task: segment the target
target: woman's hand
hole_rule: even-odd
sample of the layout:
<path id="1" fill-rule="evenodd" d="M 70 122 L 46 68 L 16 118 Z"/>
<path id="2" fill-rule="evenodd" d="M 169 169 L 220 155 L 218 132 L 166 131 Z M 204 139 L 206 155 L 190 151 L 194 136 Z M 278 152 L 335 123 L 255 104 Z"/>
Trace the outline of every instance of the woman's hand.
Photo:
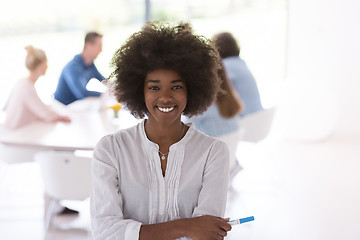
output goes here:
<path id="1" fill-rule="evenodd" d="M 223 218 L 206 215 L 201 217 L 189 218 L 186 223 L 188 229 L 188 237 L 194 240 L 222 240 L 227 234 L 227 232 L 231 230 L 231 225 L 226 221 L 229 221 L 229 218 Z"/>
<path id="2" fill-rule="evenodd" d="M 58 117 L 55 121 L 65 122 L 66 123 L 70 123 L 71 121 L 71 119 L 67 116 L 63 116 L 62 115 L 58 116 Z"/>

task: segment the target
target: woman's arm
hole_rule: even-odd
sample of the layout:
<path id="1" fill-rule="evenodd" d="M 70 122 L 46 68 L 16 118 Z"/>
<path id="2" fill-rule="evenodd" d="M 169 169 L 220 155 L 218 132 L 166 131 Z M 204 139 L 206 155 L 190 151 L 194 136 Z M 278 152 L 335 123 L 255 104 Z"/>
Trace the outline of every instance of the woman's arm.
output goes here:
<path id="1" fill-rule="evenodd" d="M 205 215 L 222 216 L 225 214 L 226 202 L 228 189 L 229 173 L 229 151 L 227 145 L 223 142 L 219 140 L 215 140 L 210 149 L 205 166 L 203 173 L 202 184 L 198 199 L 198 203 L 193 212 L 193 217 Z"/>
<path id="2" fill-rule="evenodd" d="M 94 150 L 94 157 L 92 165 L 92 186 L 90 200 L 90 206 L 92 230 L 93 239 L 96 240 L 112 239 L 117 240 L 127 239 L 125 240 L 138 240 L 141 223 L 131 219 L 124 219 L 123 208 L 123 202 L 121 193 L 118 185 L 119 183 L 116 159 L 114 155 L 114 141 L 113 136 L 107 136 L 100 140 Z"/>
<path id="3" fill-rule="evenodd" d="M 22 95 L 27 99 L 24 102 L 27 106 L 30 111 L 36 116 L 43 121 L 49 122 L 60 121 L 69 122 L 71 121 L 69 117 L 61 115 L 56 112 L 49 106 L 42 102 L 42 101 L 39 97 L 34 86 L 29 84 L 30 85 L 26 86 L 26 90 L 24 94 Z"/>
<path id="4" fill-rule="evenodd" d="M 184 237 L 188 237 L 194 240 L 202 240 L 223 239 L 227 235 L 227 231 L 231 231 L 231 225 L 226 222 L 230 219 L 225 219 L 217 217 L 207 215 L 193 218 L 188 218 L 171 221 L 157 224 L 143 225 L 141 226 L 140 231 L 139 240 L 151 240 L 155 239 L 162 240 L 170 240 L 179 238 Z"/>

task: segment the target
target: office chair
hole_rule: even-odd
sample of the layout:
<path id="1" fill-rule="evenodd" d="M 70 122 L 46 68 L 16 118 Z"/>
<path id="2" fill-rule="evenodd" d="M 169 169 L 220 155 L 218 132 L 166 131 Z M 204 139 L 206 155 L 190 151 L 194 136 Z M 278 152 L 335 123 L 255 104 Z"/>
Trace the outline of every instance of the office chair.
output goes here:
<path id="1" fill-rule="evenodd" d="M 229 165 L 229 169 L 231 170 L 235 165 L 237 160 L 236 157 L 237 148 L 239 141 L 241 141 L 245 132 L 243 128 L 240 128 L 238 131 L 221 136 L 217 137 L 219 139 L 226 143 L 229 149 L 230 158 Z"/>
<path id="2" fill-rule="evenodd" d="M 34 158 L 40 165 L 46 194 L 49 196 L 50 200 L 45 214 L 44 229 L 45 239 L 49 228 L 52 224 L 56 202 L 60 200 L 85 200 L 90 196 L 91 180 L 91 157 L 77 156 L 72 152 L 50 151 L 44 151 L 36 154 Z"/>
<path id="3" fill-rule="evenodd" d="M 242 140 L 243 141 L 256 143 L 264 139 L 269 133 L 271 129 L 272 124 L 276 110 L 276 109 L 277 108 L 274 107 L 266 109 L 250 114 L 249 114 L 241 118 L 240 119 L 240 125 L 244 130 L 244 134 Z"/>

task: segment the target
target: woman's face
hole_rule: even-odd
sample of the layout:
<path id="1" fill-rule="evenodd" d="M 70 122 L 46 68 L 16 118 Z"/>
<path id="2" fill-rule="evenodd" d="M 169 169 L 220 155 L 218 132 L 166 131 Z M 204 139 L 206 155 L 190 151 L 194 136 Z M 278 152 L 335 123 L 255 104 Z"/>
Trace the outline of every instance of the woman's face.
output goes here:
<path id="1" fill-rule="evenodd" d="M 175 122 L 181 120 L 181 115 L 185 108 L 187 103 L 187 90 L 186 85 L 184 81 L 177 72 L 170 70 L 163 69 L 159 69 L 148 73 L 145 79 L 144 87 L 144 91 L 145 103 L 148 110 L 148 115 L 149 121 L 154 120 L 162 124 L 170 125 Z"/>

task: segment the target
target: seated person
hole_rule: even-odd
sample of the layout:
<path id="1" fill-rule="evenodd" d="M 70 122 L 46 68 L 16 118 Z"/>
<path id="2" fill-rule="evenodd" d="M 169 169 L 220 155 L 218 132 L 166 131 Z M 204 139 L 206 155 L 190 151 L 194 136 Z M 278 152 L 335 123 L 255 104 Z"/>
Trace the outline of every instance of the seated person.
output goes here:
<path id="1" fill-rule="evenodd" d="M 27 53 L 25 64 L 29 72 L 28 77 L 19 80 L 13 89 L 7 102 L 5 107 L 6 113 L 4 127 L 11 130 L 17 129 L 30 123 L 36 121 L 55 122 L 59 121 L 66 122 L 71 122 L 70 118 L 57 113 L 49 106 L 42 102 L 37 93 L 34 85 L 40 76 L 45 75 L 47 68 L 47 58 L 45 52 L 32 46 L 26 47 Z M 59 214 L 77 214 L 78 212 L 63 206 L 62 207 L 58 201 L 55 206 Z M 33 150 L 25 154 L 34 154 Z M 45 196 L 47 198 L 46 193 Z"/>
<path id="2" fill-rule="evenodd" d="M 242 103 L 234 89 L 230 81 L 227 77 L 223 68 L 220 75 L 222 80 L 222 91 L 217 96 L 215 103 L 206 111 L 202 114 L 194 117 L 188 120 L 195 124 L 196 129 L 210 136 L 218 138 L 228 144 L 229 150 L 233 152 L 229 153 L 231 157 L 229 166 L 230 172 L 230 179 L 232 179 L 242 168 L 236 158 L 236 148 L 238 140 L 228 136 L 236 134 L 240 131 L 240 127 L 238 119 L 238 115 L 243 108 Z"/>
<path id="3" fill-rule="evenodd" d="M 84 48 L 81 54 L 76 55 L 63 69 L 54 95 L 55 99 L 64 104 L 67 105 L 75 101 L 91 96 L 100 96 L 102 93 L 95 91 L 88 91 L 86 87 L 91 78 L 95 78 L 101 81 L 105 79 L 99 72 L 95 66 L 94 61 L 102 50 L 102 35 L 95 32 L 90 32 L 86 34 Z"/>
<path id="4" fill-rule="evenodd" d="M 39 77 L 45 74 L 47 69 L 47 58 L 43 50 L 30 46 L 26 47 L 27 53 L 25 64 L 30 73 L 26 78 L 20 79 L 14 87 L 7 102 L 5 107 L 6 113 L 4 127 L 8 129 L 16 129 L 21 127 L 34 121 L 40 121 L 53 122 L 57 121 L 70 122 L 70 118 L 57 113 L 49 106 L 42 102 L 38 95 L 34 86 Z"/>
<path id="5" fill-rule="evenodd" d="M 227 77 L 224 71 L 221 70 L 222 90 L 217 96 L 215 103 L 206 111 L 202 114 L 189 119 L 189 121 L 194 123 L 196 128 L 200 131 L 210 136 L 218 137 L 238 131 L 240 128 L 238 120 L 236 116 L 240 113 L 243 107 L 241 102 L 231 83 Z"/>
<path id="6" fill-rule="evenodd" d="M 255 80 L 252 74 L 248 68 L 244 60 L 240 58 L 240 48 L 232 34 L 227 32 L 225 32 L 216 34 L 213 38 L 213 41 L 221 56 L 226 73 L 232 84 L 235 90 L 241 99 L 244 105 L 244 109 L 240 112 L 240 116 L 242 117 L 248 114 L 263 110 L 263 105 L 262 107 L 259 91 Z"/>

